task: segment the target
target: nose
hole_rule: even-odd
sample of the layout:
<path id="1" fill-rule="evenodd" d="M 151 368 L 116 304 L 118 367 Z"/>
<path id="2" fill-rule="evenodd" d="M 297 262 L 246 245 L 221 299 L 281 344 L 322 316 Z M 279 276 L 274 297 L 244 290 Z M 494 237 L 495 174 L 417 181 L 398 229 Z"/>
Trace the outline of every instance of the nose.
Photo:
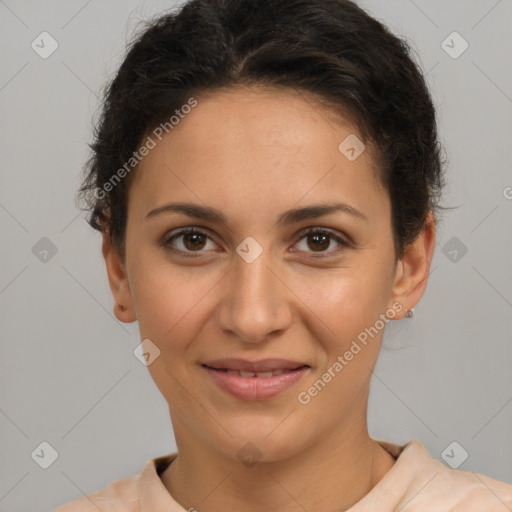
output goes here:
<path id="1" fill-rule="evenodd" d="M 239 340 L 245 343 L 256 344 L 268 339 L 271 335 L 284 332 L 291 325 L 293 318 L 289 297 L 291 292 L 279 276 L 279 272 L 270 252 L 265 249 L 257 259 L 249 263 L 237 255 L 231 272 L 227 276 L 229 280 L 225 284 L 225 292 L 221 301 L 218 306 L 216 315 L 220 329 L 233 335 Z"/>

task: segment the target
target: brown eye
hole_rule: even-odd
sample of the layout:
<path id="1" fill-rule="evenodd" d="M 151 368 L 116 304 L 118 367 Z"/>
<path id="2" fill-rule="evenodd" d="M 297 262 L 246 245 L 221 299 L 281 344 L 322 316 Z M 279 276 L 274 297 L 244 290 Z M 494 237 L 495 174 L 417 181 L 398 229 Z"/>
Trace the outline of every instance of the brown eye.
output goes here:
<path id="1" fill-rule="evenodd" d="M 308 242 L 308 247 L 315 251 L 323 251 L 329 248 L 330 242 L 330 235 L 320 233 L 316 234 L 310 234 L 307 236 Z"/>
<path id="2" fill-rule="evenodd" d="M 195 228 L 187 228 L 176 232 L 172 232 L 165 236 L 162 243 L 165 247 L 173 252 L 178 253 L 184 256 L 200 256 L 204 251 L 203 249 L 207 248 L 215 249 L 215 244 L 208 235 Z M 213 247 L 208 247 L 209 240 L 212 246 Z"/>
<path id="3" fill-rule="evenodd" d="M 302 235 L 297 245 L 298 248 L 295 250 L 312 253 L 319 253 L 319 257 L 326 256 L 330 256 L 350 246 L 350 244 L 342 238 L 329 231 L 317 229 L 312 229 Z M 328 250 L 332 245 L 333 241 L 337 244 L 334 249 Z"/>
<path id="4" fill-rule="evenodd" d="M 189 233 L 182 235 L 183 239 L 183 245 L 188 249 L 193 251 L 194 250 L 203 248 L 205 244 L 205 236 L 201 234 L 193 233 Z"/>

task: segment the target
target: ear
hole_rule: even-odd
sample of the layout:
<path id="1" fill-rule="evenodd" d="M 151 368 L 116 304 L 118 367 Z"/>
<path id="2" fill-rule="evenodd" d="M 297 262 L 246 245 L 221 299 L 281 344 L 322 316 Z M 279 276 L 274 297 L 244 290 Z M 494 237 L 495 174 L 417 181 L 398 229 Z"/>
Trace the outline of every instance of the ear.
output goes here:
<path id="1" fill-rule="evenodd" d="M 134 322 L 136 319 L 127 273 L 122 259 L 117 250 L 111 243 L 108 235 L 108 231 L 104 230 L 102 234 L 103 239 L 102 246 L 102 253 L 105 260 L 109 283 L 114 299 L 114 314 L 119 321 L 126 323 Z"/>
<path id="2" fill-rule="evenodd" d="M 403 257 L 397 263 L 393 287 L 393 298 L 404 307 L 397 319 L 405 317 L 406 309 L 411 309 L 419 302 L 425 291 L 428 281 L 430 270 L 431 261 L 435 247 L 436 233 L 435 219 L 430 211 L 422 230 L 415 241 L 407 248 Z"/>

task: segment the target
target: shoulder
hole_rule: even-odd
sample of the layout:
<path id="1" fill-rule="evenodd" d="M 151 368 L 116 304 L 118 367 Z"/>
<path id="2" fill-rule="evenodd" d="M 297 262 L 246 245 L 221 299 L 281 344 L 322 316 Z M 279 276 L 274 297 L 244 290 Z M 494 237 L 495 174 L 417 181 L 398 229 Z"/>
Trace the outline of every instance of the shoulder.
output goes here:
<path id="1" fill-rule="evenodd" d="M 53 511 L 56 512 L 98 512 L 98 509 L 104 512 L 138 512 L 138 508 L 137 483 L 139 475 L 137 475 L 112 482 L 103 489 L 63 505 Z"/>
<path id="2" fill-rule="evenodd" d="M 419 512 L 437 510 L 449 512 L 510 512 L 512 508 L 512 485 L 473 471 L 454 469 L 433 458 L 424 445 L 416 439 L 403 446 L 395 464 L 398 471 L 402 474 L 409 472 L 409 483 L 399 503 L 405 512 Z"/>
<path id="3" fill-rule="evenodd" d="M 98 512 L 99 509 L 102 512 L 140 512 L 141 494 L 148 493 L 151 486 L 161 486 L 159 474 L 178 454 L 175 453 L 148 460 L 145 465 L 141 473 L 122 479 L 113 482 L 103 489 L 63 505 L 52 512 Z"/>
<path id="4" fill-rule="evenodd" d="M 450 468 L 436 460 L 437 469 L 426 486 L 424 493 L 419 493 L 417 498 L 418 506 L 435 504 L 441 506 L 450 505 L 449 511 L 458 512 L 504 512 L 512 510 L 512 485 L 492 478 L 483 474 L 475 472 Z"/>

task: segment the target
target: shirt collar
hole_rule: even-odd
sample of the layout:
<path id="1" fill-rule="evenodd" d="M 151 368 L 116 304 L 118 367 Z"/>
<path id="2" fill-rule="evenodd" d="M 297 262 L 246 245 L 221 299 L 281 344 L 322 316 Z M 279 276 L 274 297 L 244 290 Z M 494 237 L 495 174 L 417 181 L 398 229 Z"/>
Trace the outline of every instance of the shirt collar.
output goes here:
<path id="1" fill-rule="evenodd" d="M 433 459 L 427 449 L 417 440 L 413 440 L 404 445 L 400 445 L 381 440 L 375 440 L 396 459 L 395 464 L 374 487 L 370 492 L 346 512 L 360 512 L 373 511 L 376 504 L 384 510 L 393 510 L 394 506 L 399 503 L 410 484 L 415 478 L 417 473 L 421 473 L 427 480 L 434 477 L 439 470 L 438 463 L 442 470 L 443 465 Z M 165 510 L 169 512 L 187 512 L 169 493 L 163 484 L 160 475 L 177 456 L 177 453 L 172 453 L 148 461 L 139 476 L 138 487 L 138 492 L 140 504 L 140 512 L 153 512 L 157 510 Z"/>

